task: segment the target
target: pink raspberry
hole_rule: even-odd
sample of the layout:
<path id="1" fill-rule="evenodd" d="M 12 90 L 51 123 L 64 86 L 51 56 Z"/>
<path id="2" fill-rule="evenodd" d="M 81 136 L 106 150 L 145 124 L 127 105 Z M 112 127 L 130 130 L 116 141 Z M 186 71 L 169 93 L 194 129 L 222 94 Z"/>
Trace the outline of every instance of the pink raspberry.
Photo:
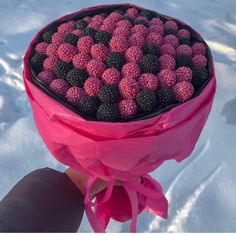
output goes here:
<path id="1" fill-rule="evenodd" d="M 50 57 L 58 57 L 58 52 L 57 52 L 60 45 L 61 44 L 57 44 L 53 43 L 51 44 L 49 44 L 46 50 L 46 55 Z"/>
<path id="2" fill-rule="evenodd" d="M 192 47 L 193 52 L 193 56 L 198 55 L 204 55 L 205 57 L 206 53 L 206 48 L 204 44 L 199 42 L 195 43 Z"/>
<path id="3" fill-rule="evenodd" d="M 194 88 L 192 84 L 186 81 L 184 81 L 177 83 L 173 88 L 173 93 L 176 100 L 180 102 L 184 102 L 190 99 L 192 96 L 194 92 Z"/>
<path id="4" fill-rule="evenodd" d="M 186 38 L 190 39 L 190 35 L 191 36 L 189 31 L 186 29 L 180 29 L 177 33 L 177 35 L 179 39 Z"/>
<path id="5" fill-rule="evenodd" d="M 61 79 L 56 79 L 54 80 L 50 83 L 49 88 L 55 93 L 60 96 L 65 97 L 65 96 L 67 92 L 70 87 L 70 86 L 65 80 Z"/>
<path id="6" fill-rule="evenodd" d="M 113 32 L 113 36 L 114 36 L 129 37 L 130 33 L 129 29 L 128 29 L 124 27 L 117 27 Z"/>
<path id="7" fill-rule="evenodd" d="M 125 20 L 123 20 L 119 21 L 116 25 L 118 27 L 123 27 L 129 30 L 131 30 L 132 26 L 132 25 L 129 21 Z"/>
<path id="8" fill-rule="evenodd" d="M 120 21 L 122 17 L 123 16 L 119 13 L 117 12 L 113 12 L 107 17 L 113 20 L 112 21 L 116 23 Z"/>
<path id="9" fill-rule="evenodd" d="M 109 53 L 109 50 L 104 44 L 100 43 L 98 44 L 94 44 L 91 48 L 91 54 L 93 58 L 98 59 L 102 61 L 105 61 Z"/>
<path id="10" fill-rule="evenodd" d="M 171 56 L 167 54 L 163 54 L 165 55 L 160 56 L 159 60 L 160 64 L 160 70 L 167 69 L 174 70 L 176 65 L 175 59 Z"/>
<path id="11" fill-rule="evenodd" d="M 56 64 L 59 60 L 57 57 L 48 57 L 48 59 L 47 57 L 43 63 L 43 66 L 45 70 L 52 71 L 54 71 Z"/>
<path id="12" fill-rule="evenodd" d="M 101 61 L 97 59 L 92 59 L 92 60 L 88 62 L 87 67 L 87 71 L 89 74 L 91 76 L 99 78 L 101 77 L 103 73 L 106 69 L 106 65 Z"/>
<path id="13" fill-rule="evenodd" d="M 177 56 L 176 55 L 176 51 L 174 47 L 172 45 L 168 44 L 163 44 L 165 45 L 161 45 L 160 49 L 161 55 L 167 54 L 173 57 Z"/>
<path id="14" fill-rule="evenodd" d="M 163 26 L 164 25 L 162 20 L 159 18 L 152 18 L 152 20 L 150 22 L 151 27 L 152 25 L 156 25 Z"/>
<path id="15" fill-rule="evenodd" d="M 89 23 L 87 27 L 92 28 L 96 30 L 100 30 L 99 29 L 101 25 L 98 23 L 92 22 L 90 23 Z"/>
<path id="16" fill-rule="evenodd" d="M 138 10 L 134 8 L 131 8 L 127 9 L 125 13 L 128 15 L 130 15 L 134 17 L 136 17 L 138 14 Z"/>
<path id="17" fill-rule="evenodd" d="M 64 39 L 65 33 L 64 33 L 56 32 L 58 33 L 54 33 L 52 37 L 52 43 L 55 44 L 60 44 L 64 42 Z"/>
<path id="18" fill-rule="evenodd" d="M 132 28 L 131 33 L 135 34 L 133 33 L 139 33 L 143 35 L 145 38 L 149 33 L 149 29 L 143 25 L 141 24 L 137 25 L 136 25 Z"/>
<path id="19" fill-rule="evenodd" d="M 87 36 L 83 36 L 85 37 L 82 37 L 78 40 L 77 47 L 80 52 L 84 52 L 88 54 L 90 54 L 91 47 L 93 46 L 94 42 L 92 38 L 93 37 Z"/>
<path id="20" fill-rule="evenodd" d="M 39 43 L 36 45 L 35 50 L 37 53 L 46 54 L 46 50 L 49 44 L 45 42 L 40 42 L 42 43 Z"/>
<path id="21" fill-rule="evenodd" d="M 134 117 L 136 114 L 138 109 L 137 106 L 136 102 L 134 100 L 130 100 L 127 99 L 123 100 L 119 103 L 119 107 L 121 118 L 126 119 L 128 119 Z"/>
<path id="22" fill-rule="evenodd" d="M 102 86 L 102 81 L 99 79 L 95 77 L 90 77 L 85 81 L 84 85 L 84 89 L 86 93 L 90 96 L 96 96 L 98 92 Z"/>
<path id="23" fill-rule="evenodd" d="M 133 62 L 138 64 L 143 55 L 143 53 L 140 47 L 136 46 L 133 46 L 129 48 L 125 53 L 125 57 L 128 62 Z"/>
<path id="24" fill-rule="evenodd" d="M 137 81 L 134 79 L 128 77 L 121 79 L 121 80 L 118 86 L 121 96 L 125 99 L 135 99 L 137 94 L 139 93 L 140 89 L 140 87 Z"/>
<path id="25" fill-rule="evenodd" d="M 95 15 L 92 19 L 91 21 L 97 23 L 99 23 L 101 25 L 103 23 L 104 19 L 104 17 L 100 15 Z"/>
<path id="26" fill-rule="evenodd" d="M 129 46 L 128 43 L 127 39 L 124 37 L 119 36 L 115 36 L 110 40 L 109 47 L 110 45 L 110 50 L 113 51 L 123 53 L 127 50 Z"/>
<path id="27" fill-rule="evenodd" d="M 49 71 L 43 71 L 38 74 L 38 79 L 44 84 L 48 86 L 49 86 L 50 83 L 55 79 L 56 79 L 56 76 L 53 72 Z"/>
<path id="28" fill-rule="evenodd" d="M 88 23 L 90 23 L 92 21 L 92 17 L 87 16 L 82 19 Z"/>
<path id="29" fill-rule="evenodd" d="M 157 33 L 150 33 L 147 38 L 146 40 L 148 44 L 155 44 L 157 46 L 161 45 L 162 41 L 163 38 L 161 34 Z"/>
<path id="30" fill-rule="evenodd" d="M 159 25 L 152 25 L 149 27 L 149 31 L 152 33 L 157 33 L 163 35 L 164 35 L 164 27 Z"/>
<path id="31" fill-rule="evenodd" d="M 68 102 L 72 103 L 74 105 L 79 105 L 80 99 L 86 95 L 84 90 L 78 87 L 74 86 L 70 88 L 69 89 L 66 94 L 66 98 Z"/>
<path id="32" fill-rule="evenodd" d="M 139 65 L 133 62 L 130 62 L 126 64 L 122 67 L 122 73 L 123 77 L 128 77 L 134 79 L 138 79 L 141 75 L 141 71 Z"/>
<path id="33" fill-rule="evenodd" d="M 173 35 L 168 35 L 164 37 L 163 40 L 163 44 L 170 44 L 175 48 L 179 46 L 179 42 L 177 37 Z"/>
<path id="34" fill-rule="evenodd" d="M 139 46 L 140 48 L 144 47 L 146 43 L 145 40 L 145 39 L 142 34 L 138 33 L 135 33 L 134 35 L 133 33 L 129 39 L 130 46 Z"/>
<path id="35" fill-rule="evenodd" d="M 104 26 L 104 24 L 99 28 L 103 31 L 106 31 L 110 33 L 113 33 L 115 26 L 114 24 L 105 24 Z"/>
<path id="36" fill-rule="evenodd" d="M 149 23 L 149 22 L 147 18 L 143 16 L 140 16 L 136 17 L 136 20 L 140 20 L 145 21 L 148 25 Z"/>
<path id="37" fill-rule="evenodd" d="M 193 52 L 192 54 L 192 48 L 190 46 L 186 45 L 181 45 L 177 47 L 176 50 L 176 54 L 179 55 L 186 55 L 190 57 L 192 57 Z"/>
<path id="38" fill-rule="evenodd" d="M 186 67 L 182 66 L 184 67 L 180 67 L 175 71 L 176 77 L 177 82 L 186 81 L 190 82 L 192 78 L 192 70 L 190 68 Z"/>
<path id="39" fill-rule="evenodd" d="M 201 55 L 196 55 L 192 58 L 193 66 L 196 67 L 206 67 L 207 63 L 207 58 L 205 56 Z"/>
<path id="40" fill-rule="evenodd" d="M 158 85 L 158 78 L 154 75 L 150 73 L 144 73 L 139 79 L 139 84 L 142 90 L 143 89 L 148 89 L 154 91 L 157 89 Z"/>
<path id="41" fill-rule="evenodd" d="M 73 65 L 75 68 L 86 69 L 87 67 L 88 62 L 91 60 L 90 56 L 87 54 L 83 52 L 81 53 L 80 53 L 74 56 L 73 59 Z"/>
<path id="42" fill-rule="evenodd" d="M 112 25 L 114 28 L 117 22 L 115 22 L 115 20 L 110 17 L 108 17 L 104 19 L 103 24 L 104 25 Z"/>
<path id="43" fill-rule="evenodd" d="M 58 49 L 58 55 L 61 60 L 67 62 L 71 62 L 73 58 L 78 52 L 77 48 L 72 45 L 68 43 L 63 43 L 65 44 L 61 44 Z"/>
<path id="44" fill-rule="evenodd" d="M 178 26 L 176 22 L 172 20 L 168 21 L 166 21 L 164 25 L 164 28 L 167 29 L 172 29 L 177 32 L 178 30 Z"/>
<path id="45" fill-rule="evenodd" d="M 79 37 L 83 36 L 83 34 L 82 30 L 78 29 L 76 29 L 72 31 L 72 34 L 74 34 L 78 36 Z"/>
<path id="46" fill-rule="evenodd" d="M 168 69 L 165 69 L 161 71 L 158 75 L 158 79 L 160 87 L 170 87 L 170 88 L 174 86 L 176 82 L 176 76 L 174 72 Z"/>
<path id="47" fill-rule="evenodd" d="M 76 23 L 75 21 L 70 21 L 65 23 L 64 23 L 59 26 L 58 28 L 58 32 L 63 33 L 67 33 L 71 32 L 75 29 Z"/>
<path id="48" fill-rule="evenodd" d="M 102 75 L 102 79 L 105 83 L 113 85 L 115 85 L 119 84 L 119 83 L 121 79 L 121 74 L 117 69 L 113 68 L 109 68 L 107 69 L 106 69 Z"/>

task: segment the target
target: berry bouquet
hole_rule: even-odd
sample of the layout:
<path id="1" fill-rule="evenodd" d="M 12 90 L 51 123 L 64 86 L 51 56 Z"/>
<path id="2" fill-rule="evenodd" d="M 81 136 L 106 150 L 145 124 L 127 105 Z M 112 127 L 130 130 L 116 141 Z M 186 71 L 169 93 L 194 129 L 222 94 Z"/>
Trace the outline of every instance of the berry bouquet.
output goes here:
<path id="1" fill-rule="evenodd" d="M 138 214 L 144 211 L 166 218 L 168 207 L 167 201 L 158 182 L 151 178 L 148 174 L 160 166 L 164 161 L 174 159 L 178 162 L 189 156 L 195 145 L 210 112 L 216 88 L 216 83 L 212 58 L 209 48 L 200 35 L 189 26 L 178 20 L 131 4 L 97 6 L 67 15 L 49 24 L 37 33 L 27 50 L 24 59 L 24 81 L 27 94 L 33 110 L 35 122 L 42 137 L 53 156 L 61 162 L 88 175 L 89 179 L 84 192 L 87 216 L 95 232 L 104 232 L 111 218 L 123 222 L 131 219 L 131 232 L 136 231 L 136 221 Z M 101 192 L 91 201 L 89 191 L 98 178 L 107 182 L 107 188 Z M 118 180 L 119 186 L 113 183 Z"/>

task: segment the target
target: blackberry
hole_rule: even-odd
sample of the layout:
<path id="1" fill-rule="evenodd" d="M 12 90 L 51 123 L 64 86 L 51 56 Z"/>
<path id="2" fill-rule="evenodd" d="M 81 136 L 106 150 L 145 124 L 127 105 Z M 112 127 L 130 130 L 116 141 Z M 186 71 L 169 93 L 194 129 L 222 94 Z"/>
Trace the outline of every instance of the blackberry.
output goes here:
<path id="1" fill-rule="evenodd" d="M 142 72 L 145 73 L 151 73 L 156 74 L 158 72 L 159 66 L 159 62 L 157 56 L 156 56 L 152 54 L 147 54 L 143 56 L 140 61 L 140 67 Z"/>
<path id="2" fill-rule="evenodd" d="M 65 79 L 68 73 L 72 68 L 73 70 L 73 68 L 72 64 L 62 61 L 58 61 L 55 67 L 55 73 L 58 78 Z"/>
<path id="3" fill-rule="evenodd" d="M 149 27 L 147 22 L 144 20 L 140 19 L 136 19 L 134 22 L 134 26 L 135 25 L 141 24 L 148 28 Z"/>
<path id="4" fill-rule="evenodd" d="M 153 18 L 153 14 L 149 11 L 148 10 L 144 10 L 140 12 L 140 16 L 142 16 L 146 17 L 149 21 Z"/>
<path id="5" fill-rule="evenodd" d="M 191 82 L 194 86 L 196 88 L 201 88 L 207 80 L 208 78 L 208 73 L 207 69 L 203 68 L 193 68 L 192 73 L 193 71 L 193 76 Z"/>
<path id="6" fill-rule="evenodd" d="M 125 11 L 121 9 L 118 9 L 113 12 L 116 12 L 120 14 L 123 15 L 125 14 Z"/>
<path id="7" fill-rule="evenodd" d="M 123 15 L 122 20 L 126 20 L 130 22 L 132 25 L 134 23 L 132 18 L 131 18 L 128 16 L 124 16 Z"/>
<path id="8" fill-rule="evenodd" d="M 86 80 L 89 76 L 86 71 L 87 70 L 82 69 L 78 69 L 74 68 L 75 69 L 71 69 L 66 76 L 66 78 L 67 82 L 71 84 L 72 86 L 76 86 L 82 88 L 83 88 L 84 84 Z"/>
<path id="9" fill-rule="evenodd" d="M 103 12 L 102 12 L 98 14 L 101 16 L 106 17 L 109 15 L 107 13 Z"/>
<path id="10" fill-rule="evenodd" d="M 81 19 L 77 21 L 76 24 L 76 28 L 81 30 L 85 29 L 88 25 L 88 22 L 85 21 Z"/>
<path id="11" fill-rule="evenodd" d="M 160 50 L 159 47 L 153 44 L 150 44 L 146 46 L 143 48 L 143 53 L 146 54 L 152 54 L 157 56 L 158 57 L 159 57 L 161 53 L 160 54 Z"/>
<path id="12" fill-rule="evenodd" d="M 98 96 L 101 101 L 101 102 L 106 103 L 111 103 L 109 104 L 115 103 L 119 100 L 120 96 L 119 91 L 117 87 L 113 85 L 107 84 L 108 85 L 104 85 L 100 90 L 99 89 Z"/>
<path id="13" fill-rule="evenodd" d="M 176 68 L 183 67 L 181 66 L 192 68 L 193 65 L 191 57 L 190 57 L 186 55 L 178 55 L 176 58 Z"/>
<path id="14" fill-rule="evenodd" d="M 172 89 L 167 87 L 165 87 L 157 89 L 156 94 L 158 105 L 159 106 L 162 108 L 166 107 L 174 103 L 175 101 Z"/>
<path id="15" fill-rule="evenodd" d="M 64 42 L 67 43 L 72 44 L 70 45 L 76 46 L 79 38 L 78 36 L 72 33 L 69 33 L 65 35 L 64 38 Z"/>
<path id="16" fill-rule="evenodd" d="M 157 99 L 155 93 L 152 91 L 147 89 L 145 89 L 140 92 L 140 94 L 139 92 L 136 98 L 136 101 L 138 105 L 141 109 L 142 110 L 146 112 L 150 112 L 150 111 L 154 110 L 157 105 Z"/>
<path id="17" fill-rule="evenodd" d="M 43 64 L 44 60 L 48 57 L 46 55 L 42 54 L 35 54 L 30 60 L 32 67 L 35 71 L 37 73 L 41 72 L 43 69 Z"/>
<path id="18" fill-rule="evenodd" d="M 118 105 L 114 104 L 101 104 L 98 109 L 96 116 L 98 120 L 103 121 L 114 122 L 119 120 L 120 116 Z"/>
<path id="19" fill-rule="evenodd" d="M 189 38 L 180 38 L 179 41 L 180 46 L 181 45 L 185 44 L 191 46 L 191 42 Z"/>
<path id="20" fill-rule="evenodd" d="M 99 31 L 95 34 L 94 39 L 96 43 L 102 43 L 106 45 L 107 46 L 108 46 L 112 36 L 109 32 L 103 31 L 101 30 Z"/>
<path id="21" fill-rule="evenodd" d="M 43 40 L 48 43 L 51 43 L 52 41 L 52 37 L 54 33 L 53 31 L 47 31 L 43 33 Z"/>
<path id="22" fill-rule="evenodd" d="M 176 35 L 176 31 L 170 28 L 168 28 L 164 30 L 164 36 L 171 35 L 177 36 Z"/>
<path id="23" fill-rule="evenodd" d="M 121 70 L 124 64 L 126 63 L 125 58 L 122 53 L 116 52 L 111 52 L 108 56 L 106 62 L 108 67 L 111 68 L 115 68 L 119 70 Z"/>
<path id="24" fill-rule="evenodd" d="M 84 36 L 89 36 L 93 38 L 93 40 L 97 32 L 97 30 L 93 28 L 89 27 L 88 27 L 84 29 Z"/>
<path id="25" fill-rule="evenodd" d="M 94 116 L 96 115 L 99 105 L 99 100 L 95 97 L 89 96 L 85 96 L 81 98 L 79 103 L 79 107 L 78 107 L 80 111 L 84 114 L 88 115 L 96 117 Z"/>

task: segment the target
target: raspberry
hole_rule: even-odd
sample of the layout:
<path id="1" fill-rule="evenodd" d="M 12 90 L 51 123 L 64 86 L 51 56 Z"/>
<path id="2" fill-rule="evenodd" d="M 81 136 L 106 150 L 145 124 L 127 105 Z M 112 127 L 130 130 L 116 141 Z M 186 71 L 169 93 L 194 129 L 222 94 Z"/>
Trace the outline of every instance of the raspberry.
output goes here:
<path id="1" fill-rule="evenodd" d="M 111 104 L 115 103 L 119 100 L 120 96 L 118 88 L 116 86 L 109 84 L 107 84 L 102 87 L 101 88 L 98 93 L 98 96 L 101 102 L 105 103 L 109 103 Z"/>
<path id="2" fill-rule="evenodd" d="M 90 52 L 91 48 L 94 43 L 92 38 L 89 36 L 85 36 L 83 37 L 82 37 L 78 40 L 77 47 L 80 52 L 84 52 L 88 54 L 90 54 Z"/>
<path id="3" fill-rule="evenodd" d="M 118 106 L 113 104 L 101 104 L 98 109 L 96 116 L 98 120 L 102 121 L 113 122 L 118 121 L 120 117 L 119 112 Z"/>
<path id="4" fill-rule="evenodd" d="M 106 69 L 106 65 L 101 61 L 97 59 L 92 59 L 94 60 L 89 61 L 87 65 L 87 70 L 91 77 L 92 76 L 99 78 L 101 77 L 103 73 Z"/>
<path id="5" fill-rule="evenodd" d="M 136 115 L 138 108 L 137 110 L 137 105 L 135 101 L 133 100 L 125 100 L 127 99 L 123 100 L 119 103 L 119 107 L 121 118 L 126 119 L 128 119 L 134 117 Z"/>
<path id="6" fill-rule="evenodd" d="M 76 25 L 76 22 L 74 21 L 70 21 L 62 24 L 58 27 L 58 32 L 60 33 L 64 33 L 62 34 L 71 32 L 75 29 Z"/>
<path id="7" fill-rule="evenodd" d="M 87 54 L 83 52 L 82 52 L 78 54 L 73 57 L 73 66 L 76 68 L 86 69 L 87 67 L 88 62 L 91 60 L 90 56 Z"/>
<path id="8" fill-rule="evenodd" d="M 140 61 L 140 67 L 142 72 L 145 73 L 155 73 L 153 74 L 157 73 L 157 72 L 159 68 L 159 62 L 157 56 L 156 56 L 152 54 L 147 54 L 143 56 Z"/>
<path id="9" fill-rule="evenodd" d="M 190 57 L 186 55 L 180 55 L 176 57 L 176 67 L 178 68 L 183 66 L 187 67 L 192 68 L 193 65 L 191 57 Z"/>
<path id="10" fill-rule="evenodd" d="M 154 17 L 156 18 L 152 18 L 152 19 L 150 22 L 151 27 L 152 25 L 156 25 L 163 26 L 163 22 L 160 18 Z"/>
<path id="11" fill-rule="evenodd" d="M 208 73 L 207 69 L 203 68 L 193 68 L 193 76 L 191 81 L 195 88 L 197 88 L 197 89 L 202 87 L 207 80 L 208 78 Z"/>
<path id="12" fill-rule="evenodd" d="M 101 31 L 105 31 L 109 33 L 112 33 L 114 30 L 115 26 L 112 24 L 108 24 L 104 25 L 104 23 L 100 28 Z"/>
<path id="13" fill-rule="evenodd" d="M 120 82 L 119 85 L 118 85 L 121 96 L 125 99 L 135 99 L 136 96 L 140 90 L 140 87 L 137 81 L 134 79 L 126 77 L 127 78 L 123 78 Z"/>
<path id="14" fill-rule="evenodd" d="M 35 71 L 37 73 L 43 70 L 43 63 L 46 58 L 47 58 L 46 55 L 42 54 L 35 54 L 30 60 L 32 67 Z"/>
<path id="15" fill-rule="evenodd" d="M 192 96 L 194 92 L 194 88 L 192 84 L 188 82 L 184 81 L 178 83 L 173 87 L 173 91 L 175 99 L 180 102 L 184 102 L 190 99 Z"/>
<path id="16" fill-rule="evenodd" d="M 108 46 L 112 36 L 110 35 L 112 34 L 106 31 L 101 30 L 99 31 L 95 34 L 94 39 L 96 43 L 102 43 L 106 45 L 107 46 Z"/>
<path id="17" fill-rule="evenodd" d="M 85 82 L 88 77 L 88 75 L 86 71 L 87 70 L 82 69 L 78 69 L 74 68 L 72 69 L 68 72 L 66 76 L 66 80 L 69 84 L 73 86 L 77 86 L 81 88 L 83 88 Z"/>
<path id="18" fill-rule="evenodd" d="M 65 33 L 64 33 L 56 32 L 58 33 L 54 33 L 52 37 L 52 43 L 56 44 L 60 44 L 64 42 L 64 37 Z"/>
<path id="19" fill-rule="evenodd" d="M 191 36 L 189 31 L 186 29 L 180 29 L 177 33 L 177 35 L 179 39 L 183 38 L 187 38 L 190 39 L 190 35 Z"/>
<path id="20" fill-rule="evenodd" d="M 157 33 L 150 33 L 147 38 L 147 40 L 146 40 L 148 44 L 155 44 L 157 46 L 161 45 L 162 41 L 163 38 L 161 34 Z"/>
<path id="21" fill-rule="evenodd" d="M 55 66 L 55 67 L 54 71 L 57 77 L 60 78 L 65 79 L 67 74 L 73 67 L 70 63 L 65 62 L 61 61 L 58 61 Z"/>
<path id="22" fill-rule="evenodd" d="M 60 45 L 61 44 L 57 44 L 53 43 L 51 44 L 49 44 L 46 50 L 46 55 L 50 57 L 58 57 L 58 53 L 57 52 Z"/>
<path id="23" fill-rule="evenodd" d="M 92 17 L 91 21 L 97 23 L 99 23 L 101 25 L 103 23 L 104 19 L 104 17 L 100 15 L 96 15 Z"/>
<path id="24" fill-rule="evenodd" d="M 109 44 L 110 48 L 111 51 L 123 53 L 128 49 L 128 42 L 126 38 L 124 37 L 119 36 L 116 36 L 112 37 L 112 38 Z"/>
<path id="25" fill-rule="evenodd" d="M 127 28 L 125 29 L 131 30 L 132 26 L 132 24 L 127 20 L 123 20 L 119 21 L 116 25 L 118 27 Z"/>
<path id="26" fill-rule="evenodd" d="M 164 28 L 168 29 L 172 29 L 176 31 L 177 33 L 178 29 L 178 26 L 176 22 L 172 20 L 168 21 L 166 21 L 164 25 Z"/>
<path id="27" fill-rule="evenodd" d="M 67 62 L 71 62 L 74 56 L 78 53 L 77 48 L 68 43 L 63 43 L 65 44 L 61 44 L 58 49 L 58 55 L 61 60 Z"/>
<path id="28" fill-rule="evenodd" d="M 133 33 L 139 33 L 143 35 L 145 38 L 149 33 L 149 29 L 143 25 L 136 25 L 132 28 L 131 33 L 135 34 Z"/>
<path id="29" fill-rule="evenodd" d="M 133 46 L 129 48 L 125 53 L 125 57 L 128 62 L 130 62 L 139 63 L 141 58 L 142 58 L 143 54 L 142 49 L 141 51 L 140 47 L 137 46 Z"/>
<path id="30" fill-rule="evenodd" d="M 143 48 L 144 55 L 145 54 L 152 54 L 157 56 L 158 58 L 160 55 L 160 51 L 159 47 L 154 44 L 150 44 L 146 46 Z"/>
<path id="31" fill-rule="evenodd" d="M 75 86 L 74 86 L 70 88 L 69 89 L 66 94 L 66 98 L 68 102 L 72 103 L 72 104 L 77 106 L 78 104 L 79 106 L 79 103 L 81 99 L 81 98 L 85 96 L 85 94 L 84 90 Z"/>
<path id="32" fill-rule="evenodd" d="M 50 71 L 43 71 L 38 74 L 38 78 L 41 82 L 47 86 L 49 86 L 50 83 L 55 79 L 56 79 L 56 77 L 54 73 Z"/>
<path id="33" fill-rule="evenodd" d="M 160 66 L 160 70 L 167 69 L 174 70 L 176 65 L 175 59 L 171 56 L 167 54 L 162 55 L 159 59 Z"/>
<path id="34" fill-rule="evenodd" d="M 175 100 L 172 89 L 167 87 L 163 87 L 158 89 L 157 88 L 156 94 L 157 100 L 159 107 L 164 108 L 176 102 L 175 101 Z"/>
<path id="35" fill-rule="evenodd" d="M 115 85 L 119 84 L 119 83 L 121 79 L 121 75 L 120 73 L 117 69 L 113 68 L 110 68 L 106 69 L 102 75 L 102 78 L 104 82 L 108 84 Z"/>
<path id="36" fill-rule="evenodd" d="M 149 31 L 152 33 L 157 33 L 163 35 L 164 35 L 164 30 L 163 26 L 157 25 L 153 25 L 149 27 Z"/>
<path id="37" fill-rule="evenodd" d="M 86 16 L 82 19 L 88 23 L 90 23 L 92 21 L 92 17 L 88 16 Z"/>
<path id="38" fill-rule="evenodd" d="M 136 101 L 138 105 L 141 109 L 142 110 L 146 112 L 149 112 L 155 109 L 157 105 L 157 101 L 156 96 L 154 92 L 147 89 L 144 90 L 143 90 L 137 95 L 136 100 Z"/>
<path id="39" fill-rule="evenodd" d="M 161 55 L 167 54 L 173 57 L 177 56 L 176 55 L 176 51 L 174 47 L 172 45 L 168 44 L 163 44 L 165 45 L 161 45 L 160 49 Z"/>
<path id="40" fill-rule="evenodd" d="M 109 49 L 103 44 L 99 43 L 101 44 L 94 44 L 91 48 L 91 54 L 93 58 L 98 59 L 102 61 L 105 61 L 109 53 Z"/>
<path id="41" fill-rule="evenodd" d="M 88 28 L 91 28 L 97 30 L 95 31 L 99 30 L 99 29 L 101 25 L 99 23 L 91 22 L 90 24 L 89 22 Z M 89 35 L 93 37 L 95 34 L 93 35 Z M 86 33 L 86 35 L 87 35 L 87 34 Z"/>
<path id="42" fill-rule="evenodd" d="M 195 43 L 194 43 L 192 47 L 194 57 L 196 55 L 204 55 L 205 57 L 206 53 L 206 48 L 204 44 L 199 42 Z"/>
<path id="43" fill-rule="evenodd" d="M 135 33 L 134 35 L 133 33 L 129 39 L 130 46 L 138 46 L 142 48 L 143 46 L 144 48 L 146 41 L 145 43 L 145 39 L 142 34 L 138 33 Z"/>
<path id="44" fill-rule="evenodd" d="M 120 21 L 122 17 L 123 16 L 119 13 L 117 12 L 113 12 L 107 17 L 113 20 L 111 21 L 116 23 Z"/>
<path id="45" fill-rule="evenodd" d="M 70 87 L 69 85 L 65 80 L 61 79 L 56 79 L 54 80 L 50 83 L 49 88 L 56 94 L 63 97 L 65 96 L 67 92 Z"/>
<path id="46" fill-rule="evenodd" d="M 182 66 L 184 67 L 180 67 L 175 71 L 176 77 L 177 82 L 186 81 L 190 82 L 192 79 L 192 70 L 190 68 L 186 67 Z"/>
<path id="47" fill-rule="evenodd" d="M 130 31 L 126 28 L 122 27 L 118 27 L 114 30 L 113 35 L 114 36 L 127 37 L 125 38 L 129 37 L 130 33 Z"/>
<path id="48" fill-rule="evenodd" d="M 90 96 L 97 96 L 97 94 L 102 86 L 102 84 L 101 80 L 95 77 L 90 77 L 85 81 L 84 85 L 84 89 L 86 93 Z"/>
<path id="49" fill-rule="evenodd" d="M 51 43 L 52 41 L 52 37 L 54 33 L 53 31 L 47 31 L 43 33 L 43 40 L 48 43 Z"/>
<path id="50" fill-rule="evenodd" d="M 171 44 L 174 48 L 178 47 L 179 44 L 178 39 L 176 36 L 172 35 L 168 35 L 164 37 L 163 40 L 163 44 Z"/>
<path id="51" fill-rule="evenodd" d="M 88 22 L 84 20 L 80 19 L 82 20 L 78 20 L 76 23 L 76 28 L 81 30 L 85 29 L 88 25 Z"/>
<path id="52" fill-rule="evenodd" d="M 45 70 L 52 71 L 54 71 L 56 65 L 59 60 L 58 58 L 54 57 L 48 57 L 48 59 L 47 57 L 43 63 L 43 66 Z"/>
<path id="53" fill-rule="evenodd" d="M 88 96 L 84 96 L 80 99 L 79 106 L 79 110 L 84 114 L 91 116 L 95 116 L 97 112 L 99 105 L 99 100 L 95 97 Z"/>
<path id="54" fill-rule="evenodd" d="M 181 45 L 176 48 L 176 54 L 178 55 L 183 55 L 181 54 L 186 55 L 188 55 L 186 56 L 192 57 L 192 48 L 190 46 L 186 45 Z"/>
<path id="55" fill-rule="evenodd" d="M 153 91 L 157 89 L 158 85 L 158 78 L 154 75 L 150 73 L 144 73 L 139 79 L 139 84 L 142 90 L 143 89 L 148 89 Z"/>
<path id="56" fill-rule="evenodd" d="M 134 8 L 130 8 L 126 10 L 125 14 L 135 17 L 138 15 L 138 10 Z"/>
<path id="57" fill-rule="evenodd" d="M 65 35 L 64 38 L 64 43 L 68 43 L 74 46 L 76 46 L 79 38 L 78 36 L 72 33 L 69 33 Z"/>
<path id="58" fill-rule="evenodd" d="M 137 79 L 141 76 L 141 72 L 138 64 L 134 63 L 135 62 L 131 62 L 126 64 L 125 64 L 122 69 L 122 73 L 123 77 L 127 77 L 135 79 Z"/>
<path id="59" fill-rule="evenodd" d="M 196 55 L 192 58 L 193 66 L 196 67 L 204 67 L 202 68 L 206 67 L 207 63 L 207 58 L 205 56 L 201 55 Z"/>
<path id="60" fill-rule="evenodd" d="M 78 36 L 78 37 L 82 37 L 83 35 L 83 31 L 79 29 L 76 29 L 71 32 L 71 33 Z"/>
<path id="61" fill-rule="evenodd" d="M 170 88 L 174 86 L 176 82 L 176 76 L 174 72 L 168 69 L 165 69 L 161 71 L 158 75 L 158 79 L 160 87 L 170 87 Z"/>
<path id="62" fill-rule="evenodd" d="M 48 43 L 44 42 L 40 42 L 42 43 L 39 43 L 36 45 L 35 50 L 36 52 L 42 54 L 46 54 L 46 50 L 48 46 Z"/>
<path id="63" fill-rule="evenodd" d="M 118 52 L 113 52 L 109 54 L 107 58 L 107 66 L 110 68 L 115 68 L 119 70 L 121 70 L 121 69 L 125 63 L 125 59 L 123 55 L 124 54 L 122 54 Z"/>

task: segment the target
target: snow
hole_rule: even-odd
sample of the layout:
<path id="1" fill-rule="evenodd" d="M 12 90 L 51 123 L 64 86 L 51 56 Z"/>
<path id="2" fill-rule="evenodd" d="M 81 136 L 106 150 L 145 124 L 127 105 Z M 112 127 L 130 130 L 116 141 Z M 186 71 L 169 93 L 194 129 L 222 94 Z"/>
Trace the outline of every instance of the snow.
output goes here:
<path id="1" fill-rule="evenodd" d="M 167 221 L 149 214 L 140 215 L 138 221 L 138 232 L 236 232 L 236 217 L 235 213 L 236 205 L 236 162 L 235 158 L 236 154 L 235 140 L 236 136 L 236 81 L 235 77 L 236 71 L 236 45 L 235 41 L 236 31 L 236 0 L 207 0 L 203 1 L 187 0 L 150 0 L 146 1 L 136 0 L 131 2 L 183 20 L 202 34 L 209 44 L 214 57 L 218 87 L 216 96 L 211 114 L 195 149 L 189 158 L 178 164 L 173 161 L 167 162 L 151 174 L 162 184 L 169 202 L 169 217 Z M 123 0 L 84 1 L 58 0 L 1 0 L 0 5 L 0 134 L 0 199 L 4 197 L 14 184 L 26 174 L 35 169 L 48 166 L 62 171 L 65 167 L 52 158 L 41 139 L 36 129 L 30 107 L 24 91 L 22 76 L 22 58 L 28 44 L 37 30 L 51 20 L 76 10 L 94 5 L 102 4 L 127 2 Z M 127 232 L 129 228 L 129 223 L 122 224 L 112 221 L 108 227 L 108 232 Z M 90 232 L 91 229 L 85 216 L 78 232 Z"/>

